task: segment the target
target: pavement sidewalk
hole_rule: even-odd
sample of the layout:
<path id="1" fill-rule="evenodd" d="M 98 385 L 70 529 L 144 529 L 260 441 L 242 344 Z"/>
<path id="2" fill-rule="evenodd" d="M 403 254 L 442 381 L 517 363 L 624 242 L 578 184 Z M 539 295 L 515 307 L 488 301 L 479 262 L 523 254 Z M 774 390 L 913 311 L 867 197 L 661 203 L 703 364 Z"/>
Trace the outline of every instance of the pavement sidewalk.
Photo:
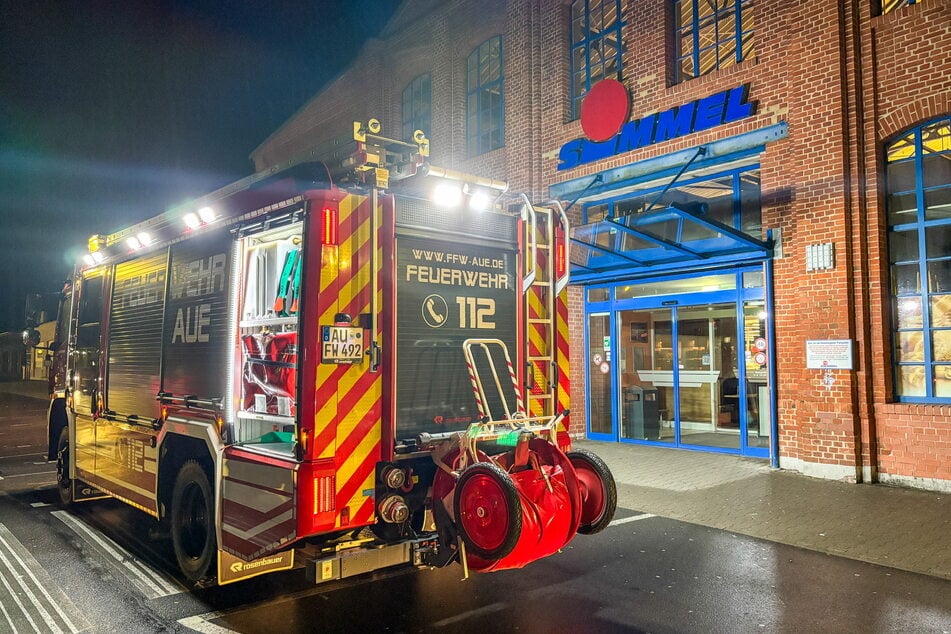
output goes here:
<path id="1" fill-rule="evenodd" d="M 795 472 L 772 469 L 765 460 L 631 444 L 576 441 L 572 445 L 595 452 L 609 465 L 617 482 L 619 506 L 687 522 L 862 561 L 951 580 L 951 495 L 873 484 L 854 484 L 808 477 Z"/>
<path id="2" fill-rule="evenodd" d="M 43 380 L 17 381 L 0 381 L 0 393 L 9 393 L 37 398 L 44 400 L 49 400 L 48 383 L 45 379 Z"/>
<path id="3" fill-rule="evenodd" d="M 771 469 L 766 460 L 632 444 L 574 441 L 574 446 L 595 452 L 609 465 L 617 483 L 619 505 L 625 508 L 826 553 L 951 580 L 951 495 L 872 484 L 854 484 L 808 477 L 794 472 Z M 46 381 L 0 382 L 0 391 L 47 399 Z"/>

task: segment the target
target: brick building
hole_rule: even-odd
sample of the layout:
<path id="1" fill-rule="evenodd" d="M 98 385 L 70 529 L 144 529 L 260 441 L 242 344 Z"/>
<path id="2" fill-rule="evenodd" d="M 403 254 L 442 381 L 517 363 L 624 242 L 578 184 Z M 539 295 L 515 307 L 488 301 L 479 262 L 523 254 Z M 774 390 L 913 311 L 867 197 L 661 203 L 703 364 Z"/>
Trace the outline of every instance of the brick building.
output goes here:
<path id="1" fill-rule="evenodd" d="M 776 465 L 831 479 L 889 482 L 946 491 L 951 489 L 951 6 L 948 0 L 846 0 L 812 3 L 784 0 L 731 0 L 715 3 L 686 0 L 407 0 L 346 70 L 252 153 L 259 170 L 300 154 L 350 129 L 351 121 L 379 117 L 388 136 L 407 136 L 417 127 L 428 133 L 435 165 L 505 180 L 537 202 L 557 199 L 568 207 L 572 222 L 570 302 L 572 433 L 598 440 L 641 443 L 769 458 Z"/>

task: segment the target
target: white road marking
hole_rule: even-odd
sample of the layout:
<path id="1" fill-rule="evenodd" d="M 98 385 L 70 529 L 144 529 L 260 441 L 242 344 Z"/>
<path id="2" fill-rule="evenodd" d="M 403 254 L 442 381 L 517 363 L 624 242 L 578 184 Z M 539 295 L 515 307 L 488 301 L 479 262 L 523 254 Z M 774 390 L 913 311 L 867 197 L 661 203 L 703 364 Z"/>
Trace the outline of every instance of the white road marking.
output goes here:
<path id="1" fill-rule="evenodd" d="M 5 477 L 9 478 L 27 477 L 36 476 L 46 476 L 53 475 L 54 471 L 50 470 L 50 471 L 39 472 L 20 474 L 12 474 Z"/>
<path id="2" fill-rule="evenodd" d="M 433 623 L 433 627 L 444 627 L 457 624 L 471 617 L 484 615 L 497 612 L 505 611 L 511 607 L 503 603 L 495 603 L 465 612 Z"/>
<path id="3" fill-rule="evenodd" d="M 127 579 L 148 599 L 154 599 L 180 593 L 185 590 L 172 579 L 160 572 L 153 570 L 147 565 L 137 559 L 114 541 L 96 531 L 67 512 L 60 510 L 51 513 L 65 524 L 90 545 L 102 551 L 117 562 L 123 571 Z"/>
<path id="4" fill-rule="evenodd" d="M 614 520 L 610 522 L 609 526 L 613 526 L 627 523 L 655 517 L 655 515 L 651 514 L 643 514 L 624 518 Z"/>
<path id="5" fill-rule="evenodd" d="M 40 502 L 33 502 L 35 503 L 31 503 L 31 507 L 35 508 L 39 508 L 43 507 L 50 506 L 48 503 Z"/>
<path id="6" fill-rule="evenodd" d="M 179 619 L 178 623 L 195 631 L 204 634 L 226 634 L 235 632 L 235 631 L 210 622 L 214 619 L 219 618 L 224 614 L 216 612 L 211 612 L 202 615 L 198 615 Z"/>
<path id="7" fill-rule="evenodd" d="M 86 628 L 86 624 L 75 624 L 68 613 L 67 609 L 75 614 L 76 610 L 68 598 L 58 591 L 58 587 L 49 579 L 39 580 L 34 572 L 43 570 L 39 563 L 5 526 L 0 523 L 0 561 L 3 565 L 0 575 L 0 580 L 26 619 L 36 632 L 67 632 L 74 633 Z M 24 603 L 20 600 L 19 596 L 25 596 L 29 601 L 34 611 L 42 618 L 44 627 L 40 627 L 33 618 Z M 7 580 L 8 575 L 23 592 L 17 592 Z M 4 615 L 8 621 L 13 622 L 10 613 L 4 608 Z M 55 599 L 50 594 L 50 590 L 60 595 Z M 16 626 L 13 631 L 20 631 Z"/>

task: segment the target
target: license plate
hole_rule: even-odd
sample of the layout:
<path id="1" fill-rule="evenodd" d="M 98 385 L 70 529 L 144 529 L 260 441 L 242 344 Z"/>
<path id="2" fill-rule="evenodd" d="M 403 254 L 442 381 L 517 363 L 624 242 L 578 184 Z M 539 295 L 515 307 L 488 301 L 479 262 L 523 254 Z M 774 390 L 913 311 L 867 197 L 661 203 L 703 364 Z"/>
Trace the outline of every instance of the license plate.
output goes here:
<path id="1" fill-rule="evenodd" d="M 363 359 L 365 350 L 364 345 L 363 329 L 358 327 L 336 326 L 323 326 L 321 341 L 321 363 L 344 364 L 360 363 Z"/>

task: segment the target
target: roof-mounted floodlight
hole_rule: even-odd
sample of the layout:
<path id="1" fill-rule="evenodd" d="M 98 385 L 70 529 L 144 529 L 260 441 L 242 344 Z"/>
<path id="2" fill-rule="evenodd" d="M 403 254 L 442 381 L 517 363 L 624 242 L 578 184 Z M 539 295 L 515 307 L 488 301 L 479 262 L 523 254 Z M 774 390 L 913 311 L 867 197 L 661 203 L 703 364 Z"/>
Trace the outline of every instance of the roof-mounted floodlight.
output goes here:
<path id="1" fill-rule="evenodd" d="M 422 168 L 424 175 L 458 182 L 467 185 L 471 188 L 477 188 L 489 190 L 494 190 L 496 193 L 501 194 L 508 190 L 508 183 L 504 181 L 478 176 L 454 170 L 439 167 L 428 164 Z"/>
<path id="2" fill-rule="evenodd" d="M 130 236 L 125 240 L 126 244 L 131 251 L 136 251 L 146 247 L 152 243 L 152 239 L 149 233 L 143 231 L 134 236 Z"/>
<path id="3" fill-rule="evenodd" d="M 183 221 L 188 228 L 193 230 L 199 228 L 202 224 L 201 220 L 198 215 L 192 212 L 188 212 L 183 218 Z"/>
<path id="4" fill-rule="evenodd" d="M 463 194 L 462 187 L 457 184 L 449 182 L 440 182 L 434 187 L 432 199 L 435 204 L 440 207 L 456 207 L 461 203 Z"/>
<path id="5" fill-rule="evenodd" d="M 210 224 L 216 220 L 217 216 L 214 209 L 211 207 L 206 206 L 199 209 L 197 213 L 202 222 L 206 224 Z"/>
<path id="6" fill-rule="evenodd" d="M 466 205 L 470 210 L 483 211 L 491 207 L 494 201 L 508 189 L 508 182 L 473 175 L 427 164 L 423 166 L 423 175 L 440 179 L 433 189 L 433 202 L 439 207 L 458 207 L 465 201 Z"/>
<path id="7" fill-rule="evenodd" d="M 478 190 L 471 193 L 469 198 L 468 205 L 471 210 L 478 211 L 485 211 L 491 206 L 492 200 L 486 192 L 481 190 Z"/>

